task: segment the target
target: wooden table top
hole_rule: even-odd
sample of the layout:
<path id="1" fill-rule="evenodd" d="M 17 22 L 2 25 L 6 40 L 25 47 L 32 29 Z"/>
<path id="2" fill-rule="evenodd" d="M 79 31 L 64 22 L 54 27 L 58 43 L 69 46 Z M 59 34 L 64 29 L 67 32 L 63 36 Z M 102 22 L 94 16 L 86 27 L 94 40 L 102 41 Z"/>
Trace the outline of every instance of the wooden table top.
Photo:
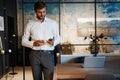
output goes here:
<path id="1" fill-rule="evenodd" d="M 117 66 L 114 62 L 114 64 L 108 63 L 110 64 L 105 64 L 105 67 L 103 68 L 83 68 L 81 64 L 79 63 L 71 63 L 69 64 L 57 64 L 54 69 L 54 80 L 61 79 L 84 79 L 85 78 L 87 74 L 94 72 L 95 73 L 111 73 L 115 74 L 115 77 L 120 78 L 120 63 L 117 63 Z"/>

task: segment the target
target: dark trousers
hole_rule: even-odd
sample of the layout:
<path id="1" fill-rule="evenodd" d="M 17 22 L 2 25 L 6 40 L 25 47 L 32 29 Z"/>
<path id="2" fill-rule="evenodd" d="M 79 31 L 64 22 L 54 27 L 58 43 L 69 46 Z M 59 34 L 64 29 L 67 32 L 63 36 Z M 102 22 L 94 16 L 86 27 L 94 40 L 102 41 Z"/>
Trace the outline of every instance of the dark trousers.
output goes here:
<path id="1" fill-rule="evenodd" d="M 44 80 L 53 80 L 53 76 L 54 64 L 54 52 L 53 51 L 45 50 L 46 51 L 42 50 L 32 50 L 29 56 L 30 62 L 32 68 L 33 78 L 35 80 L 42 80 L 43 79 L 42 74 L 42 72 L 44 76 Z"/>

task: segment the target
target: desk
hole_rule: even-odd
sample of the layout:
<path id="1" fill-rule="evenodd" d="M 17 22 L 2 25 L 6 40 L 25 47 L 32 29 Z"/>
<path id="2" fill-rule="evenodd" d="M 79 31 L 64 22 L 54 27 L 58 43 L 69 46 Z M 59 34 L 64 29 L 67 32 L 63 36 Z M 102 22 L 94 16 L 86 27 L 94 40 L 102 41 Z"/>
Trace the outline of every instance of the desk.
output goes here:
<path id="1" fill-rule="evenodd" d="M 112 64 L 112 66 L 109 62 L 109 64 L 105 64 L 105 67 L 103 68 L 82 68 L 81 64 L 77 63 L 71 63 L 67 64 L 57 64 L 54 69 L 54 76 L 53 80 L 56 80 L 61 79 L 59 80 L 66 79 L 74 79 L 72 80 L 79 79 L 84 79 L 88 73 L 96 72 L 97 73 L 106 73 L 106 72 L 110 73 L 114 73 L 114 74 L 116 78 L 120 78 L 120 63 L 119 63 L 116 65 Z"/>

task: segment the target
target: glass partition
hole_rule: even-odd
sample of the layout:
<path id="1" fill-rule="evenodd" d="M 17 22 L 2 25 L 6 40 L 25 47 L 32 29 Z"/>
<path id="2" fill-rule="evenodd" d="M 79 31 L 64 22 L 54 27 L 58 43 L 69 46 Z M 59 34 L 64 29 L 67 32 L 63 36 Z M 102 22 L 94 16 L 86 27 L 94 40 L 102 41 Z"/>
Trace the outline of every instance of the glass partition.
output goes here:
<path id="1" fill-rule="evenodd" d="M 82 47 L 87 44 L 88 45 L 89 45 L 92 38 L 100 38 L 97 40 L 100 40 L 98 44 L 109 44 L 107 45 L 114 44 L 118 44 L 120 43 L 120 39 L 119 35 L 120 35 L 119 13 L 119 7 L 120 3 L 117 3 L 119 0 L 114 1 L 112 0 L 96 0 L 97 3 L 96 4 L 94 0 L 73 0 L 75 1 L 67 0 L 62 0 L 58 1 L 56 0 L 48 1 L 46 0 L 47 4 L 47 17 L 51 18 L 57 21 L 59 25 L 60 31 L 61 40 L 61 44 L 65 44 L 68 43 L 72 45 L 79 45 L 79 47 Z M 33 3 L 29 4 L 28 3 L 24 3 L 24 21 L 25 25 L 31 19 L 35 18 L 34 12 L 33 8 L 34 0 L 30 0 L 32 1 L 27 1 L 29 2 L 33 1 Z M 104 40 L 107 42 L 102 42 L 101 37 L 104 36 Z M 75 46 L 75 51 L 73 52 L 78 52 L 76 48 Z M 111 1 L 114 2 L 116 2 L 115 3 L 111 3 Z M 84 50 L 86 50 L 87 49 L 85 47 Z M 88 51 L 84 52 L 86 53 Z M 28 0 L 24 0 L 26 1 Z M 83 45 L 81 45 L 82 43 Z M 80 49 L 82 48 L 78 48 Z M 76 3 L 73 3 L 74 2 Z"/>
<path id="2" fill-rule="evenodd" d="M 120 2 L 120 0 L 96 0 L 96 2 Z"/>
<path id="3" fill-rule="evenodd" d="M 96 0 L 60 0 L 60 2 L 94 2 Z"/>
<path id="4" fill-rule="evenodd" d="M 120 45 L 120 14 L 119 16 L 120 10 L 120 3 L 97 3 L 96 18 L 97 34 L 98 38 L 99 36 L 100 51 L 102 53 L 113 53 L 119 50 L 118 48 L 120 47 L 116 47 L 116 45 Z"/>
<path id="5" fill-rule="evenodd" d="M 84 4 L 80 3 L 72 4 L 73 3 L 66 4 L 68 3 L 64 4 L 66 3 L 60 5 L 60 27 L 61 39 L 61 43 L 70 42 L 68 43 L 75 44 L 89 44 L 85 41 L 85 37 L 90 37 L 90 35 L 95 35 L 95 30 L 94 27 L 95 29 L 94 21 L 95 23 L 94 14 L 95 16 L 94 11 L 94 4 L 92 3 L 88 3 Z"/>

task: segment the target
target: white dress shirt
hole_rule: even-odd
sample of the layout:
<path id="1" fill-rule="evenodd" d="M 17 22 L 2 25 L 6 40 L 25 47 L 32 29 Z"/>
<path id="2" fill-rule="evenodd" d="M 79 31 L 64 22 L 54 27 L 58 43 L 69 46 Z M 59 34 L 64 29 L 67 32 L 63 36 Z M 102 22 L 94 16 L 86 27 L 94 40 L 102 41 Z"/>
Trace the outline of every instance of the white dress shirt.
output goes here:
<path id="1" fill-rule="evenodd" d="M 57 28 L 59 28 L 56 22 L 52 20 L 45 17 L 44 21 L 42 22 L 41 22 L 38 20 L 30 20 L 27 25 L 25 29 L 24 34 L 22 38 L 22 45 L 26 47 L 32 48 L 34 50 L 53 50 L 56 45 L 60 43 L 59 29 Z M 53 46 L 50 45 L 46 43 L 45 44 L 41 46 L 36 46 L 38 47 L 34 46 L 33 45 L 34 41 L 39 40 L 44 40 L 45 42 L 49 39 L 51 38 L 54 38 L 54 42 Z M 31 37 L 31 40 L 28 39 Z"/>

